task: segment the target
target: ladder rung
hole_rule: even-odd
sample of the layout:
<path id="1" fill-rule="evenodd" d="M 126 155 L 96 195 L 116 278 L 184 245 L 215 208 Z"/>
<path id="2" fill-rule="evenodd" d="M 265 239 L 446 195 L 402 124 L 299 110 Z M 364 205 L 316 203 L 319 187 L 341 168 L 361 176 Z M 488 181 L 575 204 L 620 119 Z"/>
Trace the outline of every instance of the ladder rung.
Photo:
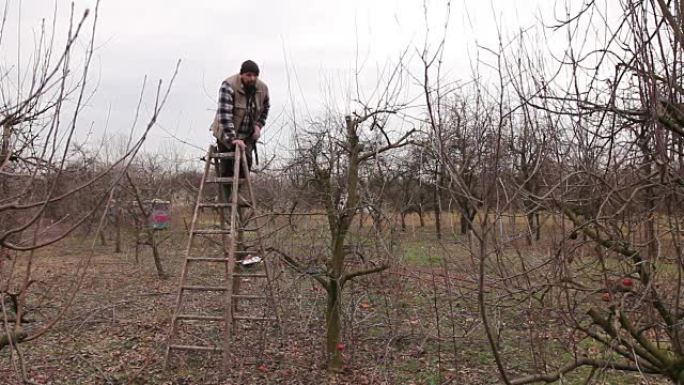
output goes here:
<path id="1" fill-rule="evenodd" d="M 229 261 L 229 259 L 228 258 L 224 258 L 204 257 L 189 257 L 185 260 L 189 261 L 200 262 L 220 262 L 224 263 Z"/>
<path id="2" fill-rule="evenodd" d="M 265 274 L 250 274 L 238 273 L 234 273 L 233 275 L 234 277 L 245 278 L 265 278 L 268 276 Z"/>
<path id="3" fill-rule="evenodd" d="M 226 287 L 218 286 L 183 286 L 180 288 L 184 290 L 199 291 L 226 291 L 227 289 Z"/>
<path id="4" fill-rule="evenodd" d="M 212 158 L 223 159 L 230 159 L 234 158 L 235 154 L 234 152 L 219 152 L 217 153 L 213 153 L 209 156 Z"/>
<path id="5" fill-rule="evenodd" d="M 255 232 L 261 229 L 257 228 L 242 228 L 241 230 L 245 232 Z"/>
<path id="6" fill-rule="evenodd" d="M 233 319 L 238 320 L 243 320 L 264 321 L 277 321 L 277 318 L 273 317 L 267 317 L 249 316 L 235 315 L 234 314 Z"/>
<path id="7" fill-rule="evenodd" d="M 223 349 L 219 347 L 206 346 L 190 345 L 169 345 L 169 349 L 184 350 L 194 350 L 211 351 L 221 352 Z"/>
<path id="8" fill-rule="evenodd" d="M 205 207 L 214 208 L 228 208 L 233 204 L 227 203 L 200 203 L 199 206 L 201 208 L 207 208 Z"/>
<path id="9" fill-rule="evenodd" d="M 198 320 L 219 321 L 223 321 L 225 318 L 221 316 L 199 315 L 191 314 L 181 314 L 176 317 L 177 320 Z"/>
<path id="10" fill-rule="evenodd" d="M 259 295 L 250 295 L 240 294 L 236 294 L 231 296 L 234 298 L 239 299 L 265 299 L 269 298 L 267 296 Z"/>
<path id="11" fill-rule="evenodd" d="M 194 234 L 204 234 L 208 235 L 217 234 L 230 234 L 230 229 L 196 229 L 195 231 L 194 229 Z"/>
<path id="12" fill-rule="evenodd" d="M 235 178 L 231 177 L 210 177 L 205 180 L 206 183 L 212 183 L 229 184 L 233 184 L 235 180 Z M 239 178 L 237 179 L 238 183 L 246 181 L 245 180 L 245 178 Z"/>
<path id="13" fill-rule="evenodd" d="M 200 208 L 230 208 L 232 205 L 232 203 L 200 203 Z M 250 203 L 245 202 L 241 202 L 237 205 L 240 207 L 251 207 Z"/>
<path id="14" fill-rule="evenodd" d="M 204 257 L 189 257 L 185 259 L 188 261 L 199 262 L 228 262 L 229 258 Z M 243 254 L 250 254 L 247 252 L 248 253 L 243 252 L 236 252 L 235 255 Z M 236 260 L 235 263 L 240 264 L 243 262 L 240 260 Z M 262 276 L 260 275 L 253 274 L 251 275 L 245 275 L 248 276 Z"/>

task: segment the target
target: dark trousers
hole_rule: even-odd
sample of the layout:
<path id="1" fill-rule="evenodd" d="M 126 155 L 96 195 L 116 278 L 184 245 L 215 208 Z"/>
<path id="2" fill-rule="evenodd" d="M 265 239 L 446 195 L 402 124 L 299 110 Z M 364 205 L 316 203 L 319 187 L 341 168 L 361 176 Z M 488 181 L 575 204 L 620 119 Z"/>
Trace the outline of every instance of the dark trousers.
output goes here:
<path id="1" fill-rule="evenodd" d="M 219 172 L 221 177 L 232 177 L 234 170 L 234 159 L 221 159 L 219 165 Z M 253 143 L 250 141 L 245 141 L 245 150 L 240 156 L 247 156 L 247 162 L 249 170 L 251 170 L 252 164 Z M 217 141 L 218 152 L 232 152 L 236 150 L 234 144 L 228 147 L 219 141 Z M 244 177 L 244 171 L 241 167 L 240 172 L 242 177 Z"/>
<path id="2" fill-rule="evenodd" d="M 219 173 L 221 177 L 233 177 L 234 171 L 234 159 L 221 159 L 219 162 Z M 252 164 L 252 154 L 254 145 L 252 141 L 245 141 L 245 151 L 241 153 L 241 157 L 246 156 L 249 171 L 251 170 Z M 222 184 L 222 190 L 224 194 L 224 198 L 226 202 L 231 202 L 232 184 Z M 226 146 L 222 143 L 217 141 L 218 152 L 231 152 L 235 151 L 235 145 Z M 240 161 L 240 176 L 245 178 L 245 172 L 242 166 L 242 158 Z"/>

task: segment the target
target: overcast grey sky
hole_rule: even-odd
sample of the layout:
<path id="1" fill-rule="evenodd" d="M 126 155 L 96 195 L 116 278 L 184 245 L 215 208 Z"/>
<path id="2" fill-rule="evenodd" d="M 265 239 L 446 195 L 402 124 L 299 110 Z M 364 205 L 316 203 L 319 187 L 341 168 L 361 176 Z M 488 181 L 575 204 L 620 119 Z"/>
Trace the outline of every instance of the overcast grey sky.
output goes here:
<path id="1" fill-rule="evenodd" d="M 171 138 L 177 137 L 203 149 L 212 140 L 207 128 L 213 117 L 218 87 L 222 79 L 236 72 L 244 59 L 254 59 L 262 69 L 261 78 L 269 84 L 273 108 L 264 135 L 271 149 L 284 142 L 288 132 L 279 128 L 287 126 L 285 110 L 294 104 L 300 110 L 306 109 L 315 114 L 323 105 L 322 89 L 325 83 L 336 82 L 342 87 L 351 80 L 357 56 L 364 65 L 364 80 L 372 83 L 377 67 L 395 59 L 407 46 L 421 46 L 425 38 L 425 21 L 422 0 L 318 0 L 265 0 L 261 1 L 211 0 L 102 0 L 96 36 L 97 46 L 93 68 L 93 81 L 99 81 L 96 95 L 90 101 L 84 114 L 79 135 L 83 138 L 92 120 L 96 136 L 101 134 L 109 110 L 109 132 L 127 132 L 132 120 L 143 77 L 168 79 L 178 59 L 182 60 L 180 72 L 160 122 L 160 128 L 153 131 L 147 149 L 174 143 L 185 151 L 196 151 Z M 507 36 L 535 24 L 540 16 L 552 18 L 555 3 L 549 0 L 461 0 L 452 2 L 445 66 L 453 76 L 469 77 L 469 66 L 477 44 L 495 47 L 497 39 L 495 16 Z M 16 37 L 16 31 L 21 28 L 24 48 L 29 48 L 40 18 L 51 18 L 55 2 L 46 0 L 5 0 L 10 2 L 6 35 Z M 445 20 L 445 1 L 428 1 L 428 25 L 431 31 L 430 41 L 438 42 Z M 60 28 L 65 28 L 69 2 L 58 1 Z M 76 0 L 77 14 L 96 3 L 92 0 Z M 3 57 L 16 50 L 10 38 L 2 43 Z M 288 95 L 288 75 L 297 92 L 293 101 Z M 21 3 L 21 27 L 17 22 Z"/>

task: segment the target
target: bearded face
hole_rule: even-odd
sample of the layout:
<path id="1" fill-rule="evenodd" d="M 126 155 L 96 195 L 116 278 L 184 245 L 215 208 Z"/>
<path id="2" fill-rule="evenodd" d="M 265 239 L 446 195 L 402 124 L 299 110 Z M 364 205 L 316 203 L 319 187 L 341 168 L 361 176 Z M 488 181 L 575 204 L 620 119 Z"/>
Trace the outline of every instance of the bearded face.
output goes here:
<path id="1" fill-rule="evenodd" d="M 254 92 L 255 91 L 255 87 L 258 76 L 254 73 L 250 72 L 247 72 L 240 74 L 241 81 L 244 86 L 246 91 L 250 93 Z"/>

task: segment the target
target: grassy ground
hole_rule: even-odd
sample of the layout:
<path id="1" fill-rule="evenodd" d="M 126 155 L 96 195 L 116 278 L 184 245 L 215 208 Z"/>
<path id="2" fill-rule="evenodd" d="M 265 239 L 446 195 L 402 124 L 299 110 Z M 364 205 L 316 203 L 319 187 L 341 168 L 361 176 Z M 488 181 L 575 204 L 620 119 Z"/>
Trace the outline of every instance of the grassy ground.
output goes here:
<path id="1" fill-rule="evenodd" d="M 410 218 L 408 231 L 398 233 L 391 268 L 384 273 L 359 279 L 345 287 L 344 373 L 329 378 L 323 366 L 325 292 L 310 277 L 299 275 L 276 262 L 276 286 L 281 305 L 282 327 L 239 324 L 232 348 L 233 359 L 230 372 L 222 373 L 219 354 L 174 355 L 169 371 L 162 368 L 165 346 L 182 262 L 185 238 L 180 231 L 162 244 L 163 265 L 172 278 L 158 280 L 149 250 L 144 250 L 139 261 L 134 260 L 129 233 L 124 253 L 114 254 L 112 246 L 97 246 L 87 273 L 80 277 L 76 269 L 90 250 L 85 239 L 73 238 L 62 245 L 43 250 L 37 258 L 33 275 L 37 280 L 28 299 L 33 321 L 25 326 L 30 330 L 56 314 L 76 283 L 83 285 L 65 317 L 44 337 L 20 345 L 28 377 L 37 384 L 317 384 L 493 384 L 501 382 L 481 322 L 478 308 L 476 262 L 467 251 L 467 240 L 454 232 L 459 222 L 448 218 L 445 240 L 437 241 L 428 219 L 427 228 L 419 228 L 417 218 Z M 502 332 L 499 344 L 503 360 L 512 373 L 524 374 L 535 368 L 548 369 L 572 359 L 572 348 L 580 355 L 602 354 L 590 341 L 580 341 L 573 347 L 565 344 L 569 328 L 550 304 L 536 306 L 527 294 L 514 290 L 517 285 L 492 278 L 486 281 L 486 302 L 501 305 L 490 315 L 492 324 Z M 284 230 L 269 242 L 285 250 L 299 250 L 315 267 L 316 259 L 325 250 L 325 221 L 301 222 L 295 234 Z M 600 371 L 589 384 L 660 384 L 656 379 Z M 0 352 L 0 384 L 18 384 L 17 361 L 11 361 L 8 348 Z M 590 371 L 582 369 L 564 379 L 563 384 L 583 384 Z M 531 247 L 525 257 L 533 265 L 542 249 Z M 216 301 L 193 305 L 207 308 L 217 305 Z M 514 255 L 507 256 L 510 269 L 515 269 Z M 197 273 L 209 277 L 217 270 L 208 269 Z M 219 339 L 217 333 L 197 337 L 203 339 Z M 25 265 L 21 256 L 16 271 L 21 272 Z M 366 229 L 355 235 L 359 239 L 366 237 Z M 174 229 L 183 229 L 177 222 Z"/>

